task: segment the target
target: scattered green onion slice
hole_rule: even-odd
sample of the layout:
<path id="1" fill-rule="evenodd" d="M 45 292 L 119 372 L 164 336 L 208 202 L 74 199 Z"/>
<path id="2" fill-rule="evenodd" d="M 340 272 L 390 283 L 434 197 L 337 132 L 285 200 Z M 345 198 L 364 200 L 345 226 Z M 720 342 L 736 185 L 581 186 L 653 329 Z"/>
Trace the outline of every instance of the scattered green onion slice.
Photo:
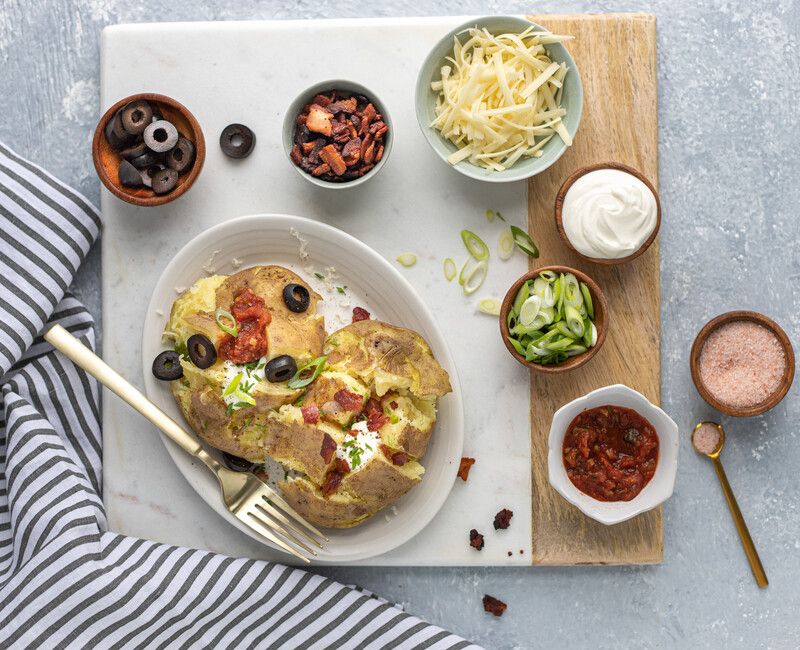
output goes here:
<path id="1" fill-rule="evenodd" d="M 501 305 L 500 301 L 494 298 L 484 298 L 479 301 L 478 306 L 479 310 L 484 313 L 490 315 L 499 316 L 501 309 Z"/>
<path id="2" fill-rule="evenodd" d="M 457 274 L 457 268 L 455 263 L 452 258 L 449 257 L 444 260 L 443 267 L 445 277 L 448 282 L 452 281 Z"/>
<path id="3" fill-rule="evenodd" d="M 584 300 L 584 305 L 585 303 L 587 313 L 590 319 L 594 317 L 594 313 L 593 304 L 590 291 L 588 287 L 585 283 L 581 282 L 580 287 Z"/>
<path id="4" fill-rule="evenodd" d="M 233 396 L 240 401 L 252 406 L 256 404 L 256 400 L 249 393 L 242 391 L 236 391 Z"/>
<path id="5" fill-rule="evenodd" d="M 222 308 L 217 308 L 215 312 L 215 320 L 219 328 L 226 333 L 234 337 L 238 335 L 238 330 L 234 316 L 228 311 Z M 227 324 L 223 321 L 226 320 L 233 324 L 231 325 Z"/>
<path id="6" fill-rule="evenodd" d="M 244 376 L 244 373 L 238 373 L 234 378 L 227 387 L 222 394 L 223 398 L 228 396 L 234 393 L 237 389 L 240 383 Z"/>
<path id="7" fill-rule="evenodd" d="M 491 209 L 487 209 L 485 213 L 486 218 L 488 222 L 493 222 L 495 218 L 495 212 Z"/>
<path id="8" fill-rule="evenodd" d="M 402 266 L 406 267 L 410 267 L 414 265 L 417 261 L 417 256 L 412 253 L 403 253 L 398 255 L 396 259 Z"/>
<path id="9" fill-rule="evenodd" d="M 498 254 L 501 260 L 508 260 L 513 255 L 515 244 L 511 230 L 508 228 L 504 228 L 501 232 L 498 241 Z"/>
<path id="10" fill-rule="evenodd" d="M 459 273 L 458 282 L 462 287 L 465 283 L 467 278 L 475 269 L 479 263 L 474 258 L 470 257 L 465 261 Z"/>
<path id="11" fill-rule="evenodd" d="M 317 378 L 324 368 L 328 356 L 321 356 L 311 361 L 298 369 L 294 376 L 287 383 L 288 388 L 293 389 L 298 389 L 309 385 Z"/>
<path id="12" fill-rule="evenodd" d="M 471 231 L 465 229 L 461 231 L 461 236 L 465 246 L 472 257 L 479 261 L 485 260 L 489 258 L 489 248 L 481 238 Z"/>
<path id="13" fill-rule="evenodd" d="M 470 295 L 479 289 L 482 285 L 486 277 L 488 270 L 488 266 L 487 261 L 483 260 L 477 263 L 469 274 L 465 278 L 463 285 L 463 290 L 466 295 Z"/>
<path id="14" fill-rule="evenodd" d="M 513 225 L 510 228 L 515 244 L 525 253 L 534 258 L 539 258 L 539 250 L 527 232 Z"/>

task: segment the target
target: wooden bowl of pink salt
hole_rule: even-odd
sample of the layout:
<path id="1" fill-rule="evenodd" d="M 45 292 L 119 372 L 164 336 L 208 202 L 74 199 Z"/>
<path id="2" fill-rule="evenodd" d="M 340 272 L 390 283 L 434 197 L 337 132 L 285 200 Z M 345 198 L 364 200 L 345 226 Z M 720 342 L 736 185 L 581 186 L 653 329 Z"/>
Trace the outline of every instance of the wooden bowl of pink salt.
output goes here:
<path id="1" fill-rule="evenodd" d="M 691 374 L 697 390 L 706 402 L 721 412 L 733 416 L 753 416 L 762 414 L 777 405 L 787 393 L 794 379 L 795 361 L 791 343 L 782 328 L 761 313 L 749 311 L 732 311 L 714 318 L 701 329 L 693 344 L 690 357 Z"/>

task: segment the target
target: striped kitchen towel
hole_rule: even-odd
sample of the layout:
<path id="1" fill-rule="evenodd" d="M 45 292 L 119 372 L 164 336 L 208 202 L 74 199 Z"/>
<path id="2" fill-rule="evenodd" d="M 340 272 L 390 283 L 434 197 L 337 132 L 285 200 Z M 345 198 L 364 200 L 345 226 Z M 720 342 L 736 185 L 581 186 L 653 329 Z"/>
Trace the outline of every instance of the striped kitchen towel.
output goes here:
<path id="1" fill-rule="evenodd" d="M 94 348 L 93 322 L 85 308 L 67 292 L 73 277 L 100 231 L 100 217 L 86 199 L 0 144 L 0 435 L 0 648 L 121 648 L 126 647 L 181 648 L 457 648 L 476 647 L 454 635 L 428 624 L 371 595 L 307 572 L 267 562 L 234 558 L 127 537 L 108 531 L 101 496 L 102 447 L 98 384 L 38 338 L 48 324 L 60 323 L 86 344 Z"/>

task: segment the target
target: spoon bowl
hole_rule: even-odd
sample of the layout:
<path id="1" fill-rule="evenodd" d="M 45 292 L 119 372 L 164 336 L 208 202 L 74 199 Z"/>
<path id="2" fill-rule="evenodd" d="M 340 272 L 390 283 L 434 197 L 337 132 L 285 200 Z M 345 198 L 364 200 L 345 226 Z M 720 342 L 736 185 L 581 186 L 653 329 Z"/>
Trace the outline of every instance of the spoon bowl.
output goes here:
<path id="1" fill-rule="evenodd" d="M 724 445 L 725 439 L 725 433 L 723 427 L 717 423 L 709 421 L 704 421 L 697 424 L 692 434 L 692 443 L 696 451 L 701 454 L 705 455 L 712 459 L 718 458 Z M 714 442 L 714 436 L 718 439 Z"/>

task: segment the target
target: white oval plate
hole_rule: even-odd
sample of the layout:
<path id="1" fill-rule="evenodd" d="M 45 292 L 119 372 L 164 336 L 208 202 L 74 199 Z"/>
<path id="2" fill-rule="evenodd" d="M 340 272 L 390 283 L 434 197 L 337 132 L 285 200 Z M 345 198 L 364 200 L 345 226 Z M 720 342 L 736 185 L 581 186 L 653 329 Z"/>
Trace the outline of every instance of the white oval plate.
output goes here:
<path id="1" fill-rule="evenodd" d="M 378 319 L 414 330 L 426 339 L 438 361 L 449 374 L 453 392 L 439 400 L 438 417 L 427 452 L 422 462 L 426 470 L 422 481 L 391 507 L 380 512 L 360 526 L 344 530 L 326 529 L 330 540 L 317 562 L 351 562 L 386 553 L 412 538 L 425 527 L 440 509 L 453 486 L 462 452 L 463 434 L 463 409 L 459 383 L 453 360 L 443 336 L 430 311 L 410 285 L 383 257 L 355 238 L 331 226 L 297 216 L 266 214 L 236 218 L 208 230 L 186 244 L 165 269 L 156 285 L 145 317 L 142 342 L 144 383 L 147 397 L 178 422 L 184 421 L 167 384 L 156 380 L 151 373 L 152 360 L 162 349 L 161 336 L 173 302 L 183 290 L 205 275 L 216 273 L 230 274 L 239 269 L 257 265 L 278 264 L 295 271 L 323 296 L 321 312 L 325 315 L 327 332 L 331 332 L 350 322 L 351 307 L 362 306 Z M 162 434 L 162 438 L 176 466 L 202 498 L 228 522 L 264 544 L 273 546 L 230 514 L 222 502 L 216 480 L 210 472 Z M 346 295 L 327 290 L 324 283 L 306 269 L 310 264 L 320 273 L 327 267 L 335 267 L 338 276 L 335 285 L 347 285 Z M 300 260 L 300 243 L 292 229 L 307 241 L 308 261 Z"/>

